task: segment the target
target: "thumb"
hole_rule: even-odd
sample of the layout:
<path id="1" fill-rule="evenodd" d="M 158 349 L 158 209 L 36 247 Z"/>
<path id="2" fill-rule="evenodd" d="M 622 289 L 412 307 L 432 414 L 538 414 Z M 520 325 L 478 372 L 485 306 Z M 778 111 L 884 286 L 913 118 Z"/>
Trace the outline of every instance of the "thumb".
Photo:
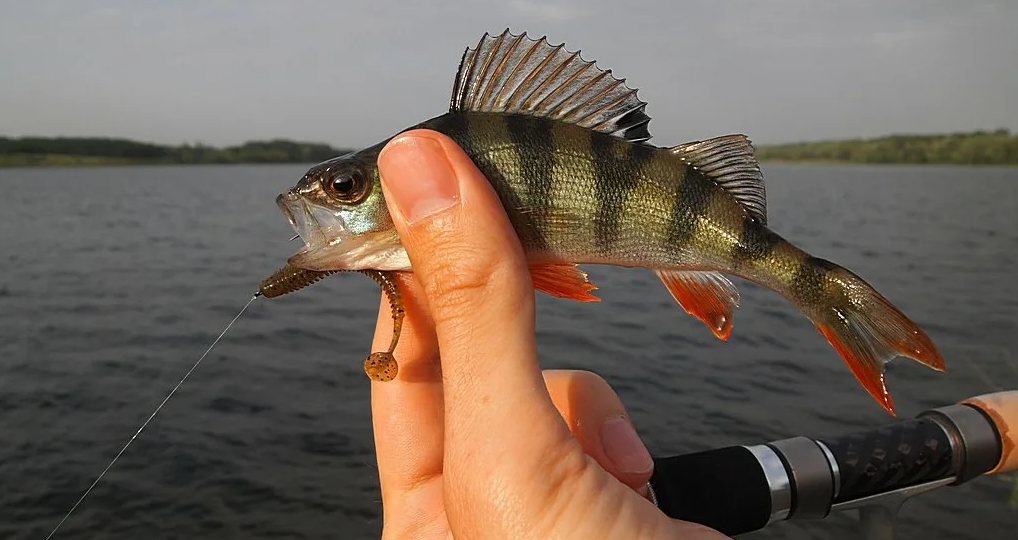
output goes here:
<path id="1" fill-rule="evenodd" d="M 547 393 L 537 360 L 534 330 L 534 295 L 524 251 L 492 186 L 465 153 L 449 137 L 433 131 L 413 130 L 396 137 L 381 152 L 378 160 L 384 193 L 396 226 L 433 315 L 442 363 L 447 414 L 504 414 L 503 406 L 519 407 L 523 396 L 549 416 L 558 416 Z"/>
<path id="2" fill-rule="evenodd" d="M 721 538 L 684 523 L 674 522 L 598 466 L 574 438 L 551 400 L 537 361 L 534 328 L 534 294 L 525 254 L 494 188 L 451 138 L 433 131 L 413 130 L 393 138 L 379 154 L 378 163 L 384 196 L 434 320 L 443 377 L 444 427 L 442 478 L 446 516 L 456 537 L 478 538 L 561 537 L 588 538 L 624 531 L 630 538 L 675 536 L 686 533 L 691 539 Z"/>
<path id="3" fill-rule="evenodd" d="M 491 480 L 497 472 L 513 466 L 516 479 L 526 478 L 548 487 L 557 481 L 541 471 L 548 469 L 574 472 L 585 467 L 583 453 L 562 420 L 549 397 L 537 359 L 534 326 L 534 294 L 526 259 L 518 238 L 492 185 L 453 140 L 434 131 L 414 130 L 398 135 L 381 150 L 378 161 L 385 198 L 433 317 L 441 357 L 445 413 L 445 474 L 451 484 L 485 484 L 496 490 L 499 483 Z M 467 504 L 496 504 L 489 493 L 459 493 L 455 499 Z M 530 470 L 518 469 L 523 461 Z M 571 464 L 561 466 L 568 455 Z"/>
<path id="4" fill-rule="evenodd" d="M 607 382 L 597 374 L 588 371 L 572 370 L 545 370 L 543 374 L 551 399 L 574 437 L 580 444 L 585 454 L 591 457 L 606 471 L 623 483 L 645 496 L 654 466 L 653 460 L 636 431 L 619 397 Z"/>

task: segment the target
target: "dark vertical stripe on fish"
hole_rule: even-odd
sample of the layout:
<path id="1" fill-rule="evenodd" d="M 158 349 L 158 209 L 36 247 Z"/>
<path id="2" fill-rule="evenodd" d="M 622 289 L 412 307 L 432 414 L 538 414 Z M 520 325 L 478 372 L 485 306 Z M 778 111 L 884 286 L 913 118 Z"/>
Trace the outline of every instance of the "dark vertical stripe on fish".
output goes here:
<path id="1" fill-rule="evenodd" d="M 551 194 L 553 182 L 554 148 L 551 122 L 543 119 L 532 118 L 520 115 L 504 115 L 508 132 L 517 152 L 521 152 L 525 149 L 530 151 L 520 153 L 519 158 L 521 172 L 526 184 L 526 190 L 523 201 L 526 206 L 533 209 L 548 209 L 551 205 Z"/>
<path id="2" fill-rule="evenodd" d="M 637 143 L 621 143 L 626 145 L 629 153 L 629 161 L 633 166 L 633 173 L 629 175 L 630 180 L 626 182 L 629 188 L 634 188 L 638 185 L 640 177 L 646 177 L 650 176 L 650 169 L 655 157 L 655 148 L 648 145 Z M 662 156 L 665 154 L 658 154 L 657 155 Z"/>
<path id="3" fill-rule="evenodd" d="M 504 123 L 516 153 L 524 186 L 523 190 L 514 190 L 507 203 L 513 205 L 506 208 L 525 208 L 525 213 L 516 215 L 512 221 L 527 224 L 528 233 L 520 236 L 522 241 L 535 251 L 544 251 L 549 246 L 545 235 L 546 225 L 546 212 L 551 206 L 551 195 L 553 183 L 554 147 L 551 123 L 547 120 L 519 115 L 505 115 L 500 117 Z"/>
<path id="4" fill-rule="evenodd" d="M 699 218 L 705 214 L 710 205 L 709 191 L 704 187 L 708 185 L 709 180 L 704 174 L 691 165 L 687 165 L 685 173 L 679 181 L 668 232 L 669 248 L 673 249 L 689 245 L 693 240 L 697 232 Z"/>
<path id="5" fill-rule="evenodd" d="M 591 133 L 591 149 L 593 158 L 596 205 L 595 228 L 595 246 L 601 255 L 610 255 L 615 244 L 619 237 L 619 228 L 624 217 L 626 202 L 629 195 L 636 187 L 645 164 L 649 162 L 652 156 L 653 149 L 648 146 L 632 144 L 601 133 Z"/>
<path id="6" fill-rule="evenodd" d="M 626 172 L 619 183 L 620 189 L 617 215 L 618 217 L 613 234 L 614 238 L 619 238 L 618 229 L 622 223 L 632 223 L 641 218 L 634 216 L 626 216 L 627 208 L 632 209 L 629 200 L 636 192 L 640 185 L 642 178 L 647 178 L 653 175 L 652 169 L 656 161 L 664 155 L 651 146 L 639 143 L 620 143 L 626 145 L 629 157 L 626 163 L 632 166 L 631 170 Z"/>
<path id="7" fill-rule="evenodd" d="M 441 127 L 437 128 L 451 137 L 460 145 L 494 188 L 505 210 L 525 249 L 543 253 L 548 247 L 543 232 L 543 216 L 539 210 L 546 209 L 550 194 L 550 166 L 539 157 L 521 155 L 521 150 L 535 144 L 549 149 L 535 154 L 551 157 L 550 144 L 542 141 L 540 129 L 535 129 L 527 123 L 528 118 L 519 116 L 463 113 L 448 113 L 442 117 Z M 501 122 L 515 144 L 511 150 L 517 153 L 516 160 L 522 170 L 504 170 L 488 151 L 492 148 L 482 148 L 491 139 L 475 133 L 471 130 L 491 130 L 490 122 Z M 511 179 L 521 174 L 529 188 L 526 193 L 515 190 Z M 535 199 L 544 201 L 543 205 L 534 206 Z M 541 185 L 535 189 L 534 184 Z"/>
<path id="8" fill-rule="evenodd" d="M 761 261 L 770 257 L 774 251 L 783 241 L 781 237 L 752 218 L 747 217 L 744 221 L 738 242 L 733 246 L 731 256 L 734 271 L 738 269 L 748 262 Z"/>
<path id="9" fill-rule="evenodd" d="M 419 127 L 436 130 L 450 137 L 469 155 L 474 152 L 471 135 L 470 136 L 468 115 L 463 113 L 449 113 L 414 127 Z"/>

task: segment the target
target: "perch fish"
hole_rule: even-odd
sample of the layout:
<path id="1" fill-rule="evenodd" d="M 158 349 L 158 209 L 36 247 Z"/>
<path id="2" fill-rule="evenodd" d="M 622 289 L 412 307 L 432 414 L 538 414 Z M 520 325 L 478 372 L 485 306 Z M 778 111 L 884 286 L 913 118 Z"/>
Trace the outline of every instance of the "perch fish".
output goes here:
<path id="1" fill-rule="evenodd" d="M 750 140 L 738 133 L 663 148 L 650 144 L 649 117 L 635 89 L 563 46 L 506 31 L 497 35 L 486 34 L 463 54 L 447 112 L 406 129 L 433 129 L 454 139 L 492 184 L 525 250 L 535 289 L 557 297 L 595 302 L 594 288 L 577 264 L 600 264 L 651 269 L 685 311 L 702 321 L 719 340 L 728 339 L 740 294 L 725 274 L 739 276 L 779 292 L 806 316 L 839 354 L 862 386 L 891 414 L 895 411 L 884 381 L 884 363 L 900 355 L 942 372 L 945 362 L 927 335 L 860 277 L 842 267 L 802 251 L 768 227 L 764 181 Z M 291 189 L 277 197 L 278 205 L 305 245 L 288 260 L 288 272 L 313 276 L 338 270 L 388 273 L 413 270 L 383 199 L 376 163 L 385 142 L 317 164 Z M 366 363 L 368 375 L 377 380 L 391 380 L 398 371 L 390 350 L 381 367 L 375 354 Z"/>

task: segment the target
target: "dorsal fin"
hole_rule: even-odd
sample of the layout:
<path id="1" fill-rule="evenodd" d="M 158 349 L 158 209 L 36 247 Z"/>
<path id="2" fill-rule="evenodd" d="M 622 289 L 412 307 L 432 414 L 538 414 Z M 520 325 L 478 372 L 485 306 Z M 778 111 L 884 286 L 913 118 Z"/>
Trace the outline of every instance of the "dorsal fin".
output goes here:
<path id="1" fill-rule="evenodd" d="M 520 114 L 559 120 L 635 142 L 643 142 L 652 138 L 647 128 L 650 118 L 643 112 L 647 104 L 637 98 L 637 90 L 628 88 L 624 79 L 616 79 L 609 70 L 600 70 L 593 61 L 583 61 L 579 51 L 569 53 L 563 45 L 551 46 L 545 37 L 535 41 L 525 34 L 513 35 L 507 28 L 501 35 L 493 36 L 486 33 L 474 48 L 468 48 L 462 58 L 450 101 L 450 111 L 460 111 Z"/>
<path id="2" fill-rule="evenodd" d="M 687 142 L 671 148 L 672 152 L 713 180 L 740 202 L 750 215 L 762 223 L 766 225 L 766 196 L 764 180 L 750 140 L 744 134 L 722 136 L 704 141 Z"/>

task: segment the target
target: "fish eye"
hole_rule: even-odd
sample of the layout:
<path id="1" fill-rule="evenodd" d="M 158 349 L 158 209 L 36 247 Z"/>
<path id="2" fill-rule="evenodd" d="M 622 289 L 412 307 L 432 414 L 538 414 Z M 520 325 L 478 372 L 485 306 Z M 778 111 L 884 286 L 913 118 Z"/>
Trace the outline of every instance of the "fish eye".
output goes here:
<path id="1" fill-rule="evenodd" d="M 329 187 L 337 195 L 346 195 L 355 188 L 353 179 L 347 176 L 338 176 L 333 178 Z"/>
<path id="2" fill-rule="evenodd" d="M 361 198 L 367 194 L 367 184 L 364 172 L 359 168 L 352 168 L 337 171 L 330 175 L 322 179 L 322 185 L 328 193 L 342 202 L 347 204 L 359 202 Z"/>

